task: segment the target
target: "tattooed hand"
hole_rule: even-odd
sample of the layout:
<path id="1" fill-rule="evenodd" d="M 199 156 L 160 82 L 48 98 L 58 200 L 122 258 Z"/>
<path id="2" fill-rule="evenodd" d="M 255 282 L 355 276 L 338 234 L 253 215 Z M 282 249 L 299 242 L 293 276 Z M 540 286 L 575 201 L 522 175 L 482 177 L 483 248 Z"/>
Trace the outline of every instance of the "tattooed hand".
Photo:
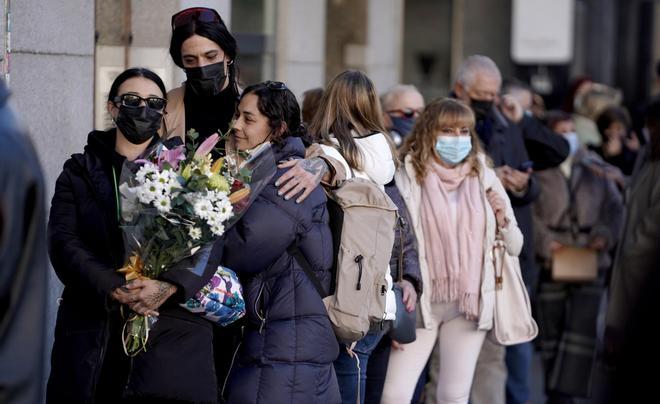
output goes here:
<path id="1" fill-rule="evenodd" d="M 129 304 L 130 309 L 141 315 L 147 315 L 158 316 L 157 309 L 171 296 L 176 292 L 177 288 L 173 285 L 163 281 L 157 280 L 146 279 L 142 280 L 135 280 L 126 285 L 126 289 L 132 292 L 138 292 L 134 295 L 134 301 Z"/>
<path id="2" fill-rule="evenodd" d="M 297 195 L 296 203 L 301 203 L 320 183 L 323 177 L 329 170 L 325 161 L 317 157 L 309 159 L 302 159 L 286 161 L 278 165 L 279 168 L 291 168 L 279 178 L 275 185 L 279 187 L 279 194 L 288 200 Z"/>

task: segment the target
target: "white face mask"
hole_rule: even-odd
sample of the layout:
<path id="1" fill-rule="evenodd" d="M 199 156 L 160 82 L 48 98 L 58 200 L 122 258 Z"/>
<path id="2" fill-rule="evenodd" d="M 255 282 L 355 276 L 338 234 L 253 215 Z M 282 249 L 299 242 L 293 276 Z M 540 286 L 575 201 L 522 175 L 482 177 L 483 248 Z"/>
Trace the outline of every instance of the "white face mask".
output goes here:
<path id="1" fill-rule="evenodd" d="M 573 155 L 578 151 L 580 147 L 580 143 L 577 134 L 574 132 L 563 133 L 564 138 L 568 141 L 569 145 L 569 155 Z"/>

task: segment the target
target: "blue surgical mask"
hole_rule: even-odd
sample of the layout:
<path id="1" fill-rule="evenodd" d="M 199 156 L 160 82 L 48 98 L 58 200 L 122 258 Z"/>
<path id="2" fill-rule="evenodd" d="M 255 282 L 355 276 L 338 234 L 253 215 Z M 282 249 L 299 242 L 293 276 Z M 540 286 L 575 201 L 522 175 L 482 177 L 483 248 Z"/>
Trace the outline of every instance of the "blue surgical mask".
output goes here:
<path id="1" fill-rule="evenodd" d="M 569 144 L 569 155 L 573 155 L 578 151 L 580 147 L 580 143 L 577 134 L 574 132 L 563 133 L 564 138 L 566 139 Z"/>
<path id="2" fill-rule="evenodd" d="M 415 123 L 415 118 L 399 117 L 395 117 L 390 115 L 390 119 L 392 123 L 392 129 L 396 131 L 400 134 L 403 139 L 408 135 L 409 135 L 412 130 Z"/>
<path id="3" fill-rule="evenodd" d="M 471 136 L 438 136 L 437 138 L 435 147 L 438 154 L 443 161 L 448 164 L 456 165 L 462 162 L 468 155 L 472 149 Z"/>

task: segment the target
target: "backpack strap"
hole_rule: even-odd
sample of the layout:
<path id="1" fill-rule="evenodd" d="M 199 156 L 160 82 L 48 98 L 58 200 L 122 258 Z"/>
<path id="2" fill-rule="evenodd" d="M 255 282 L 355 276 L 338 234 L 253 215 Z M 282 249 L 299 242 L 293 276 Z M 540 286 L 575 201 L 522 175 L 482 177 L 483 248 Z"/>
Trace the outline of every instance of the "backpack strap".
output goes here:
<path id="1" fill-rule="evenodd" d="M 319 295 L 323 298 L 328 295 L 327 293 L 314 273 L 310 264 L 297 245 L 298 244 L 293 243 L 287 248 L 287 252 L 297 261 L 313 284 Z"/>

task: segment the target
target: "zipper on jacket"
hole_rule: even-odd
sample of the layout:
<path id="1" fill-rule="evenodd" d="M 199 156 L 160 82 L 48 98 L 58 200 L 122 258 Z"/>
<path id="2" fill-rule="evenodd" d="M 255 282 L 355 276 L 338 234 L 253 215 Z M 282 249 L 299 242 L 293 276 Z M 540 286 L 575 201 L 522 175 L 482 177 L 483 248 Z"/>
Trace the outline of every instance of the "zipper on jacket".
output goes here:
<path id="1" fill-rule="evenodd" d="M 134 362 L 133 357 L 130 357 L 129 360 L 129 367 L 126 382 L 124 387 L 124 391 L 126 391 L 130 388 L 129 387 L 131 381 L 133 368 Z"/>
<path id="2" fill-rule="evenodd" d="M 101 370 L 102 369 L 105 356 L 106 347 L 109 341 L 110 325 L 110 315 L 109 312 L 106 316 L 106 323 L 103 332 L 103 342 L 100 348 L 98 364 L 94 370 L 93 377 L 93 383 L 91 391 L 91 397 L 92 403 L 95 399 L 96 389 L 99 381 Z"/>
<path id="3" fill-rule="evenodd" d="M 259 334 L 262 334 L 263 328 L 265 327 L 266 317 L 266 313 L 261 314 L 261 307 L 260 303 L 263 296 L 263 291 L 265 287 L 265 283 L 262 283 L 262 284 L 260 288 L 253 308 L 256 316 L 257 316 L 260 321 L 259 332 Z"/>
<path id="4" fill-rule="evenodd" d="M 225 394 L 225 390 L 229 377 L 234 366 L 235 361 L 238 353 L 242 344 L 242 341 L 244 336 L 245 326 L 241 327 L 241 341 L 238 343 L 236 348 L 232 356 L 232 360 L 231 360 L 229 369 L 226 376 L 225 377 L 222 388 L 220 393 L 221 397 L 221 399 L 224 399 Z"/>
<path id="5" fill-rule="evenodd" d="M 364 257 L 361 255 L 357 255 L 354 260 L 358 265 L 358 270 L 359 270 L 357 283 L 356 290 L 361 290 L 361 281 L 363 270 L 362 261 Z"/>

